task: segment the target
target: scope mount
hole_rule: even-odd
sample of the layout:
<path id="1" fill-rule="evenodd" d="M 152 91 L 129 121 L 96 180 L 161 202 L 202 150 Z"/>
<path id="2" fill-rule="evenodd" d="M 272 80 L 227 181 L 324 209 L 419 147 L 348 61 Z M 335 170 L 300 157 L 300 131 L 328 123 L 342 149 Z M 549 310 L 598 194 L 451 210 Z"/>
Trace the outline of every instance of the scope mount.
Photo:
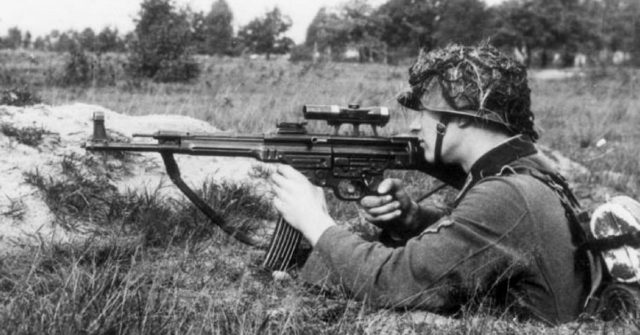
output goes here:
<path id="1" fill-rule="evenodd" d="M 307 122 L 302 122 L 298 123 L 292 122 L 281 122 L 276 124 L 277 132 L 277 134 L 306 134 L 307 132 L 306 128 Z"/>

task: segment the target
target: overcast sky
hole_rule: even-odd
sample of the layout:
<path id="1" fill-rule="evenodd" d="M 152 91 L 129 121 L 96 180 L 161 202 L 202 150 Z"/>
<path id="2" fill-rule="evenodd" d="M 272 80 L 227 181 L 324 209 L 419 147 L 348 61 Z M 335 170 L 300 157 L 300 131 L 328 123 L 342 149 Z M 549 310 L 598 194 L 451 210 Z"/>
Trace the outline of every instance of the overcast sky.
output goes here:
<path id="1" fill-rule="evenodd" d="M 98 31 L 107 26 L 118 28 L 122 32 L 133 30 L 133 20 L 137 15 L 139 8 L 140 0 L 0 0 L 0 36 L 5 34 L 10 27 L 18 26 L 22 31 L 30 31 L 34 37 L 48 34 L 51 30 L 56 29 L 63 31 L 70 29 L 79 30 L 89 27 Z M 297 42 L 302 42 L 306 34 L 306 29 L 320 7 L 325 6 L 334 6 L 345 2 L 345 0 L 226 0 L 232 10 L 236 28 L 278 6 L 284 14 L 288 15 L 292 18 L 293 24 L 287 35 Z M 214 0 L 174 0 L 178 6 L 189 5 L 193 10 L 208 12 Z M 381 4 L 385 0 L 369 0 L 373 4 Z M 502 0 L 484 0 L 490 3 L 494 3 Z"/>

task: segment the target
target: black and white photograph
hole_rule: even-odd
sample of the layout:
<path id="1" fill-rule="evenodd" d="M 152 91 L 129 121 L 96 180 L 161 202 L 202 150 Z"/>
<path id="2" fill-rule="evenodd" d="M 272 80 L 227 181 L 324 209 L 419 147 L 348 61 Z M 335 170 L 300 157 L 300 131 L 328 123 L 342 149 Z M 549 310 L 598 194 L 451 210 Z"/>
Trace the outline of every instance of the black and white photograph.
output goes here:
<path id="1" fill-rule="evenodd" d="M 0 1 L 0 334 L 563 334 L 640 334 L 640 0 L 55 0 Z"/>

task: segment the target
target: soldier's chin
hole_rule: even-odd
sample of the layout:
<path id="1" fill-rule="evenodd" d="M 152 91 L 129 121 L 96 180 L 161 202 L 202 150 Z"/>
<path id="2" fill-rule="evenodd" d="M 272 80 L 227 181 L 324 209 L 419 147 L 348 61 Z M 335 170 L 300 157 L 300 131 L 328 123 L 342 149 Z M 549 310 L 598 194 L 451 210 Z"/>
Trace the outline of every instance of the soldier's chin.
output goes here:
<path id="1" fill-rule="evenodd" d="M 424 157 L 425 161 L 429 162 L 430 163 L 434 163 L 435 159 L 434 155 L 429 151 L 428 152 L 428 147 L 423 147 L 424 149 Z"/>
<path id="2" fill-rule="evenodd" d="M 420 139 L 419 141 L 419 145 L 423 150 L 425 152 L 425 156 L 428 151 L 429 153 L 429 147 L 423 139 Z"/>

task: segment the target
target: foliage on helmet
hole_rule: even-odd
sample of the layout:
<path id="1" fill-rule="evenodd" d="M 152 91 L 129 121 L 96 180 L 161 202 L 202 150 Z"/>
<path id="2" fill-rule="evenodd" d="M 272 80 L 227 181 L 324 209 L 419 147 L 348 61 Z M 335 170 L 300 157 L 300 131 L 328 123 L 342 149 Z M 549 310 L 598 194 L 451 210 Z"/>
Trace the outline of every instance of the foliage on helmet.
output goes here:
<path id="1" fill-rule="evenodd" d="M 417 61 L 409 68 L 409 80 L 412 90 L 409 94 L 399 98 L 400 103 L 412 109 L 420 104 L 420 99 L 429 89 L 431 85 L 436 83 L 440 86 L 443 99 L 456 111 L 461 111 L 474 117 L 502 124 L 512 133 L 528 135 L 533 141 L 540 137 L 534 128 L 534 117 L 530 107 L 530 91 L 528 84 L 526 67 L 487 43 L 474 47 L 453 45 L 427 52 L 421 51 Z"/>

